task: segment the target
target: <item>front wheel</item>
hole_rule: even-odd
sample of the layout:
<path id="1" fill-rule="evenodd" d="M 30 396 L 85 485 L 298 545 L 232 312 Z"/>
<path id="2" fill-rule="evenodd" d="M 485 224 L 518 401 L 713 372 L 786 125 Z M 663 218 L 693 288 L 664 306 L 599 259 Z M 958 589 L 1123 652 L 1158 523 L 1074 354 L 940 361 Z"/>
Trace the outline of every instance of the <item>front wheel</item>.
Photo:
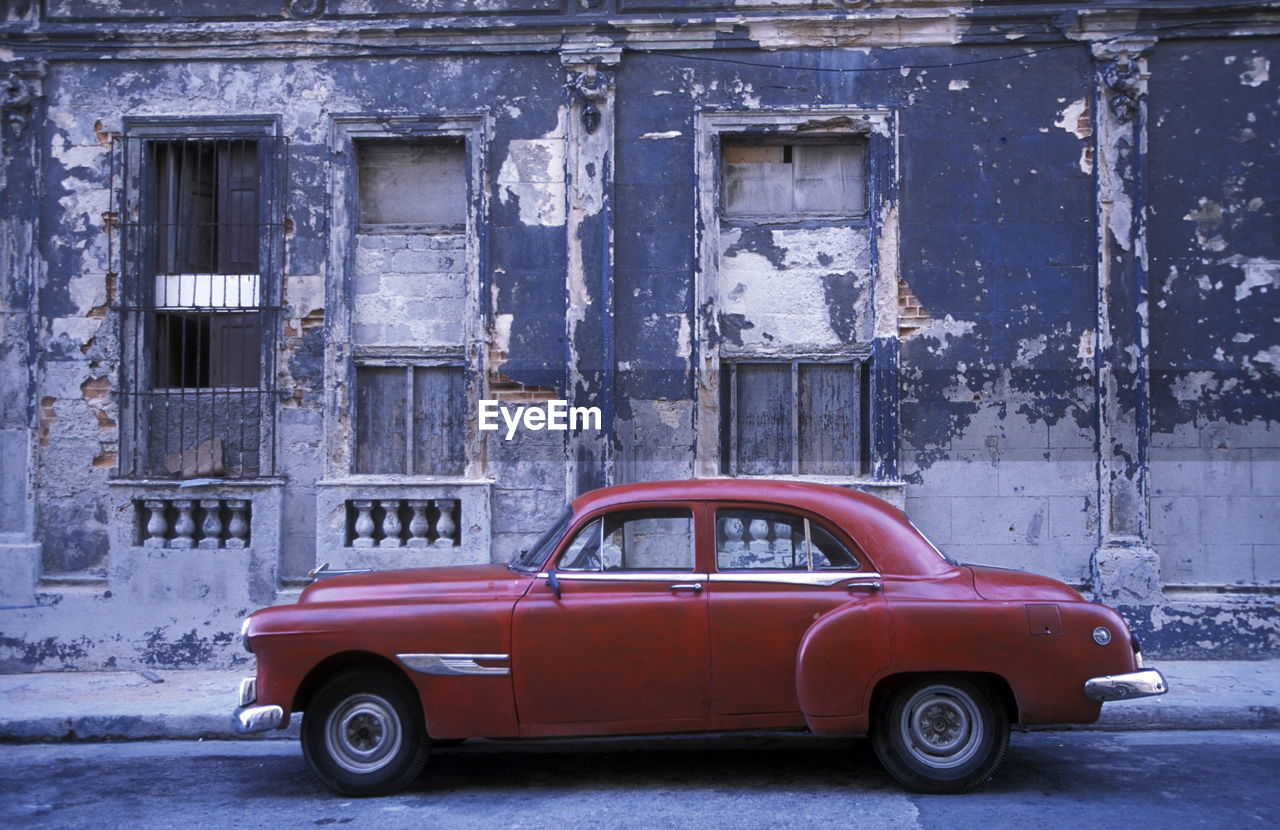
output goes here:
<path id="1" fill-rule="evenodd" d="M 900 687 L 876 711 L 872 735 L 873 747 L 883 767 L 899 783 L 911 790 L 924 793 L 967 793 L 989 781 L 1006 754 L 1010 730 L 1009 718 L 1004 706 L 984 688 L 964 678 L 936 677 L 917 680 Z"/>
<path id="2" fill-rule="evenodd" d="M 358 797 L 388 794 L 403 789 L 413 781 L 424 766 L 428 751 L 421 708 L 417 695 L 407 681 L 385 673 L 356 670 L 337 675 L 320 688 L 307 707 L 301 729 L 303 751 L 311 769 L 325 785 L 339 794 Z"/>

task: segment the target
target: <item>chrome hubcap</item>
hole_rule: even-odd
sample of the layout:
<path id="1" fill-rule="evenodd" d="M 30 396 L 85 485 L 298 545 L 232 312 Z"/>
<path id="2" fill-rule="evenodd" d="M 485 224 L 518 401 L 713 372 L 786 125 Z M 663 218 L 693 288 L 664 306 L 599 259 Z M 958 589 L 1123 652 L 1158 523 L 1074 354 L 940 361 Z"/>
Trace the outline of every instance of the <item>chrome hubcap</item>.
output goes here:
<path id="1" fill-rule="evenodd" d="M 345 770 L 356 773 L 372 773 L 387 765 L 399 751 L 402 741 L 402 736 L 399 719 L 390 703 L 380 696 L 364 693 L 347 697 L 330 714 L 326 722 L 325 734 L 326 748 L 335 762 Z"/>
<path id="2" fill-rule="evenodd" d="M 984 729 L 976 704 L 968 694 L 954 687 L 941 684 L 927 687 L 916 692 L 903 708 L 899 728 L 903 744 L 914 759 L 931 767 L 945 769 L 962 765 L 973 758 L 980 748 L 984 737 Z"/>

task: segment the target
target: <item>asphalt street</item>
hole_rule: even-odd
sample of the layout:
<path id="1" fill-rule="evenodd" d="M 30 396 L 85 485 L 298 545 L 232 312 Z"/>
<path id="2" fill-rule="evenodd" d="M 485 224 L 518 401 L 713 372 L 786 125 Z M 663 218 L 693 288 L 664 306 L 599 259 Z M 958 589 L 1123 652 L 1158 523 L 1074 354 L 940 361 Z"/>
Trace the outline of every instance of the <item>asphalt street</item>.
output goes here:
<path id="1" fill-rule="evenodd" d="M 478 741 L 435 751 L 422 778 L 406 794 L 357 801 L 332 795 L 315 784 L 294 741 L 162 742 L 6 745 L 0 751 L 0 828 L 158 827 L 269 828 L 340 826 L 390 828 L 619 828 L 710 827 L 1027 828 L 1272 828 L 1280 825 L 1280 731 L 1183 731 L 1179 732 L 1015 732 L 1003 771 L 989 788 L 968 796 L 921 796 L 900 791 L 877 766 L 869 742 L 769 734 L 512 743 Z"/>

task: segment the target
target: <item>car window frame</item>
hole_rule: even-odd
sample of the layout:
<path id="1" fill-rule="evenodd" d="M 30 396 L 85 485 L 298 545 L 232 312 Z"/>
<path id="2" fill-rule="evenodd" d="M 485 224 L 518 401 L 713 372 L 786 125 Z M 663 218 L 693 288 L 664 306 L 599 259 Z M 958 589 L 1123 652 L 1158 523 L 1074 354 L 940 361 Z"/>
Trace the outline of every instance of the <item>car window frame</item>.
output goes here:
<path id="1" fill-rule="evenodd" d="M 575 579 L 633 581 L 646 575 L 652 575 L 654 579 L 683 580 L 693 576 L 705 575 L 707 571 L 703 552 L 704 548 L 705 503 L 693 500 L 646 500 L 613 504 L 599 507 L 574 517 L 556 545 L 551 555 L 544 560 L 538 576 L 545 579 L 553 570 L 559 577 Z M 637 511 L 647 509 L 684 509 L 689 511 L 692 519 L 693 563 L 689 570 L 652 569 L 636 570 L 585 571 L 562 571 L 553 567 L 577 538 L 578 534 L 594 521 L 608 514 Z"/>
<path id="2" fill-rule="evenodd" d="M 879 570 L 860 544 L 837 523 L 831 519 L 819 516 L 812 511 L 790 505 L 758 501 L 718 500 L 707 503 L 709 573 L 729 576 L 756 574 L 803 574 L 807 575 L 838 574 L 878 575 Z M 822 528 L 837 541 L 846 547 L 859 563 L 859 568 L 839 568 L 804 570 L 789 568 L 720 568 L 716 541 L 716 524 L 718 511 L 725 510 L 755 510 L 780 513 L 808 520 L 812 524 Z"/>

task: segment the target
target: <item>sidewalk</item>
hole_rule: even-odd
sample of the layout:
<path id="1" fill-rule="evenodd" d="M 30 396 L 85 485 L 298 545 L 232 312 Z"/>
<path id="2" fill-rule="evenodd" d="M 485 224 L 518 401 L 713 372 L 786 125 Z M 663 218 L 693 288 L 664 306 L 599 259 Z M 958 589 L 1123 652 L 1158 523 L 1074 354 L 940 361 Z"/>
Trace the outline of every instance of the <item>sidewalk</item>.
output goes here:
<path id="1" fill-rule="evenodd" d="M 163 682 L 158 684 L 132 671 L 0 675 L 0 741 L 199 739 L 236 739 L 231 727 L 231 713 L 237 702 L 238 683 L 248 671 L 156 671 Z M 1280 660 L 1263 661 L 1171 661 L 1154 663 L 1168 679 L 1170 690 L 1165 696 L 1105 704 L 1099 723 L 1076 728 L 1119 731 L 1177 729 L 1280 729 Z M 297 719 L 286 732 L 268 732 L 248 739 L 297 737 Z"/>

